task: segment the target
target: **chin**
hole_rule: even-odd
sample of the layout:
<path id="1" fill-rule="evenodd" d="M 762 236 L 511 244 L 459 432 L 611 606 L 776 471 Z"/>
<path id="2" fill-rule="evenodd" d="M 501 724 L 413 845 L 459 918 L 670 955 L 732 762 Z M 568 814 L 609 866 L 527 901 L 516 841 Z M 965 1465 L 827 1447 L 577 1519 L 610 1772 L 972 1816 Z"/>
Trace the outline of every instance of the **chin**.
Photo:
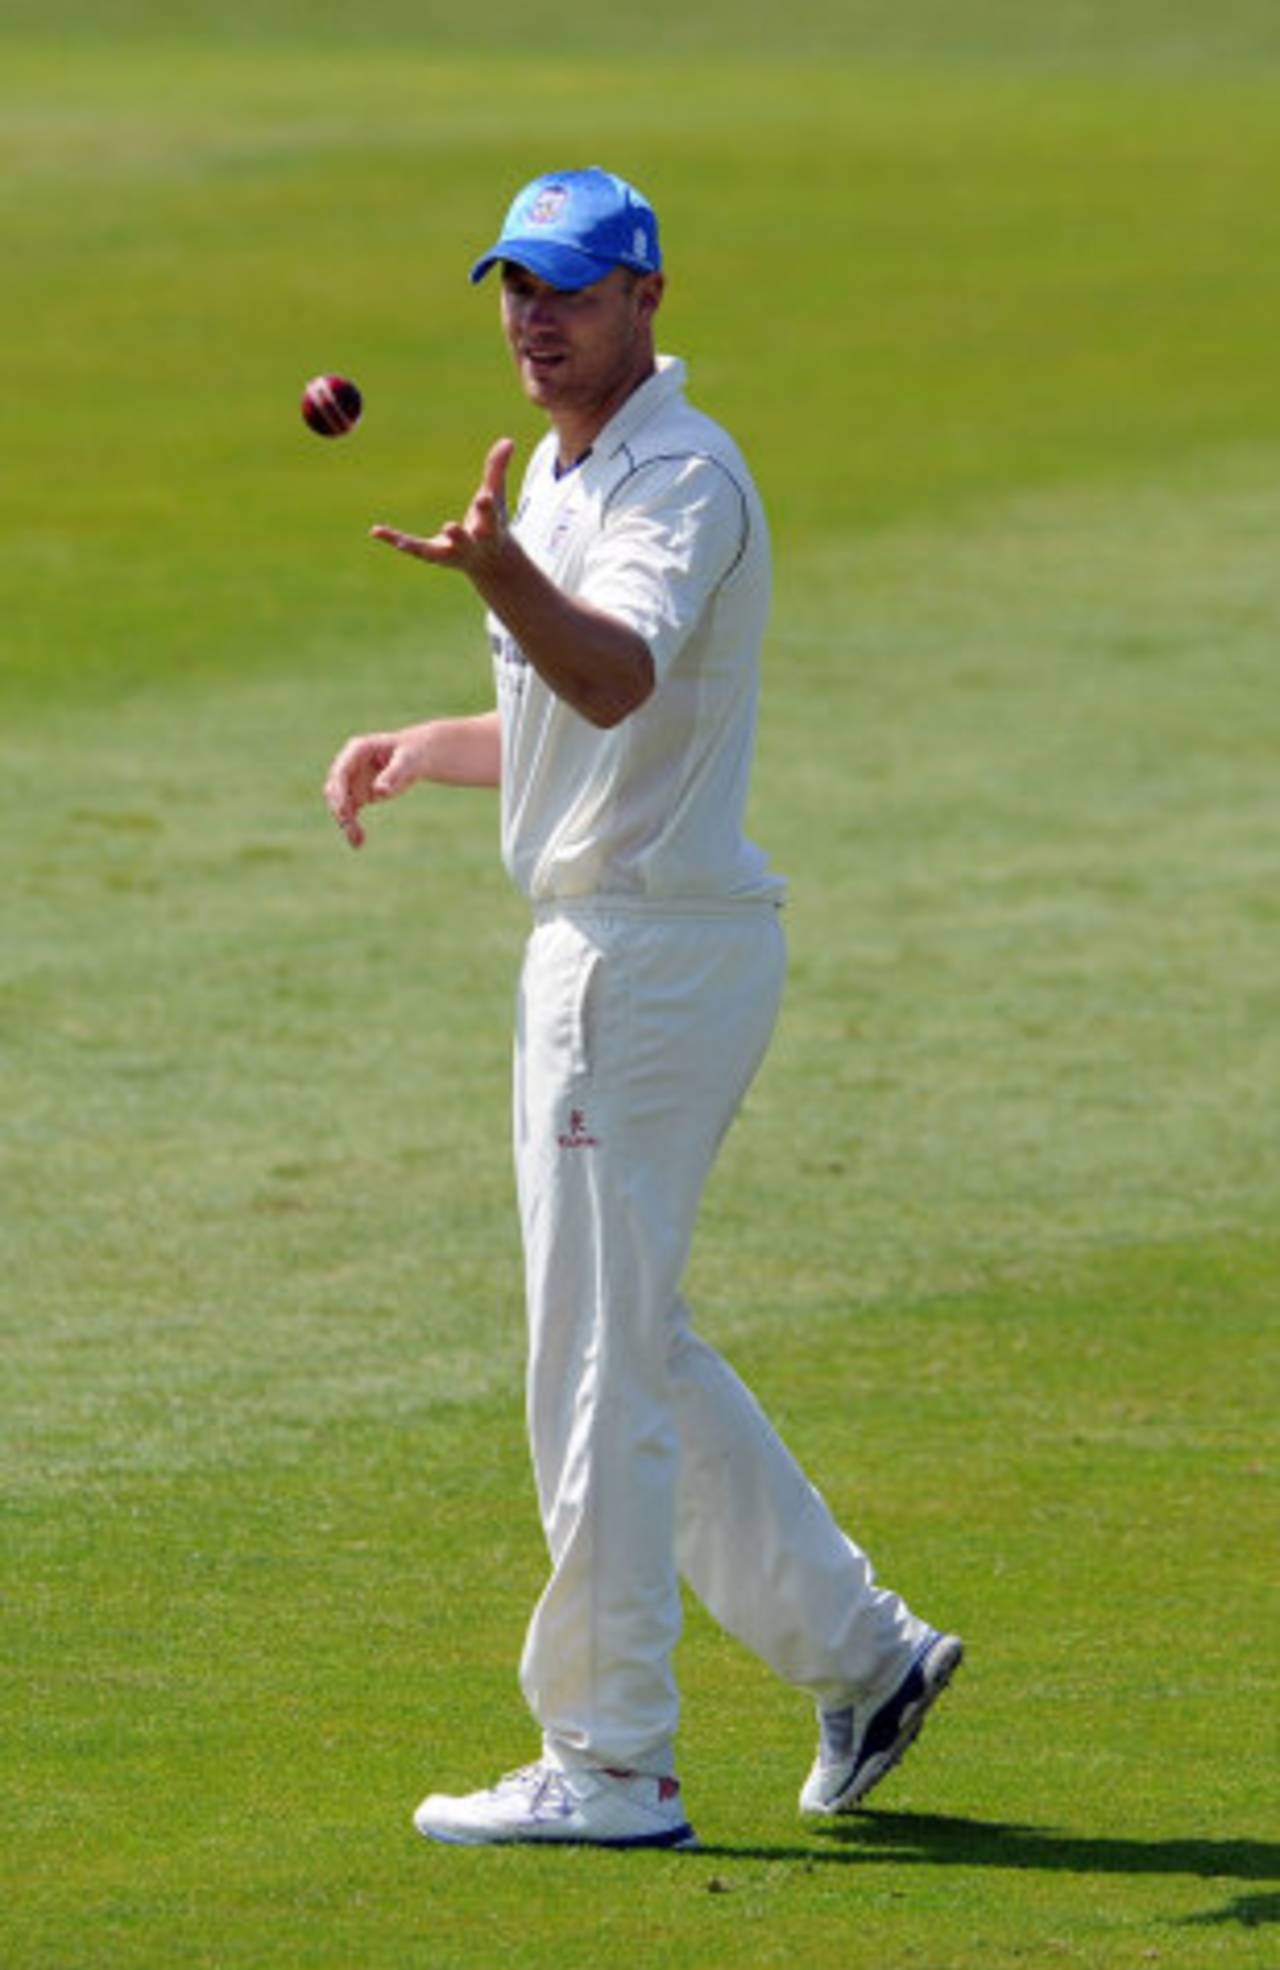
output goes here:
<path id="1" fill-rule="evenodd" d="M 543 373 L 536 368 L 521 362 L 520 367 L 520 378 L 525 392 L 531 401 L 548 407 L 563 400 L 569 389 L 568 379 L 558 369 L 549 374 Z"/>

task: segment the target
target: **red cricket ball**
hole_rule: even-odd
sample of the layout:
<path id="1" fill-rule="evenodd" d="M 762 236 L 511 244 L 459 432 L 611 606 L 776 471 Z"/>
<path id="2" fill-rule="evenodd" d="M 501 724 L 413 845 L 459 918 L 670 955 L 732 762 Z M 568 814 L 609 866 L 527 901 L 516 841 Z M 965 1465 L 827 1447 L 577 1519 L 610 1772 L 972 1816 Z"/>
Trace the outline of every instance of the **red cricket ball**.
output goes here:
<path id="1" fill-rule="evenodd" d="M 303 393 L 301 407 L 303 417 L 310 429 L 319 435 L 330 438 L 345 435 L 353 429 L 362 414 L 363 402 L 360 390 L 352 380 L 337 374 L 323 374 L 310 379 Z"/>

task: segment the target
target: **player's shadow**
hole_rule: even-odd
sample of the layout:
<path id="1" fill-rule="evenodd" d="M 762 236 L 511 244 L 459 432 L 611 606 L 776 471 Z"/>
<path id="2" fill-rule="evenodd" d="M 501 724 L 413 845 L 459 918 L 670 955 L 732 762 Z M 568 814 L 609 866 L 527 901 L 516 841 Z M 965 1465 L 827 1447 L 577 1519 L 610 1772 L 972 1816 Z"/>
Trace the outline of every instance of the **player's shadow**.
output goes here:
<path id="1" fill-rule="evenodd" d="M 1100 1835 L 1079 1835 L 1039 1826 L 936 1815 L 867 1812 L 836 1820 L 816 1831 L 812 1841 L 800 1846 L 751 1849 L 702 1847 L 703 1854 L 792 1861 L 805 1865 L 876 1862 L 912 1866 L 990 1868 L 1092 1875 L 1164 1875 L 1261 1884 L 1280 1882 L 1280 1844 L 1256 1840 L 1141 1839 Z M 1224 1908 L 1183 1920 L 1199 1925 L 1236 1923 L 1250 1928 L 1280 1921 L 1280 1893 L 1255 1892 L 1239 1895 Z"/>

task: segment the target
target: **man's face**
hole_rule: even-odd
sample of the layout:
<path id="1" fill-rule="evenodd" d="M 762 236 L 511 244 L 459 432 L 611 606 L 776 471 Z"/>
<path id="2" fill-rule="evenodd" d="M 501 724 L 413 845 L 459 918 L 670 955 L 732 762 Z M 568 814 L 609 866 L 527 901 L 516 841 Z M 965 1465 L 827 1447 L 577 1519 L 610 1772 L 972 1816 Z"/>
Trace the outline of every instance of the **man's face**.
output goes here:
<path id="1" fill-rule="evenodd" d="M 653 368 L 653 318 L 663 291 L 661 274 L 639 275 L 617 267 L 597 283 L 571 293 L 557 289 L 518 265 L 506 261 L 502 271 L 502 323 L 526 395 L 554 418 L 566 414 L 580 420 L 608 415 Z"/>

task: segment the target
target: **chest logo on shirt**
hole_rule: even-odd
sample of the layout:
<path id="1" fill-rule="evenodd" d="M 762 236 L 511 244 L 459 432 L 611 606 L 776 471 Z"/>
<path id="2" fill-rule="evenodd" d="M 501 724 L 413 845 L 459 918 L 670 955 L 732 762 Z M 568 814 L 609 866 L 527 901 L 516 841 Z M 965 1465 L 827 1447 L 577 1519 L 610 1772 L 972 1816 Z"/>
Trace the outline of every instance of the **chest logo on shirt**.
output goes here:
<path id="1" fill-rule="evenodd" d="M 572 503 L 567 503 L 556 516 L 546 540 L 546 551 L 553 555 L 558 554 L 573 531 L 577 516 L 576 509 Z"/>

